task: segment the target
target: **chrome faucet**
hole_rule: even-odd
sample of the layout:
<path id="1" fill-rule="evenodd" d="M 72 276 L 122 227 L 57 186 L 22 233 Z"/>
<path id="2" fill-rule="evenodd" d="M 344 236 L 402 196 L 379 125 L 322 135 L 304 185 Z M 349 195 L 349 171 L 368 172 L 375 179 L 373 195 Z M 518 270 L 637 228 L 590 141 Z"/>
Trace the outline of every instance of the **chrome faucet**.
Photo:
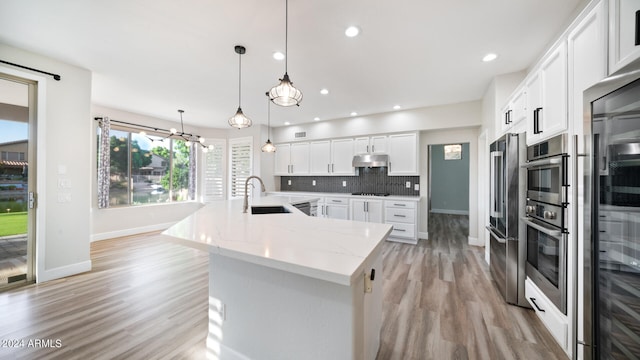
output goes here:
<path id="1" fill-rule="evenodd" d="M 247 178 L 245 182 L 244 200 L 243 207 L 243 213 L 247 213 L 248 207 L 248 187 L 249 183 L 252 178 L 258 179 L 261 185 L 261 191 L 264 192 L 266 191 L 265 186 L 261 178 L 257 176 L 253 175 Z"/>

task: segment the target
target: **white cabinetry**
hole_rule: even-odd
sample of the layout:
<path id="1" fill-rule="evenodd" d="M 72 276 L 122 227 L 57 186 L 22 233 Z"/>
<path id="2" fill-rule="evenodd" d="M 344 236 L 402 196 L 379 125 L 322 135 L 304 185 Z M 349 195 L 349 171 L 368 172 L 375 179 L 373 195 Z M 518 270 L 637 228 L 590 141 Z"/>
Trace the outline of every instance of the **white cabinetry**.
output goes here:
<path id="1" fill-rule="evenodd" d="M 346 139 L 315 141 L 310 143 L 309 166 L 309 174 L 314 175 L 355 175 L 355 170 L 352 166 L 352 161 L 354 153 L 354 140 L 350 138 Z"/>
<path id="2" fill-rule="evenodd" d="M 418 166 L 418 138 L 417 133 L 408 133 L 406 134 L 397 134 L 389 135 L 388 140 L 388 152 L 389 156 L 388 175 L 419 175 Z"/>
<path id="3" fill-rule="evenodd" d="M 567 129 L 567 113 L 566 109 L 567 97 L 567 69 L 566 42 L 560 42 L 556 48 L 551 51 L 541 64 L 538 70 L 533 72 L 526 83 L 527 91 L 527 111 L 528 115 L 527 128 L 527 144 L 530 145 L 557 134 Z"/>
<path id="4" fill-rule="evenodd" d="M 385 200 L 385 223 L 392 225 L 393 227 L 389 240 L 414 244 L 417 244 L 418 237 L 417 230 L 418 209 L 417 202 L 413 201 Z"/>
<path id="5" fill-rule="evenodd" d="M 387 137 L 383 135 L 378 136 L 364 137 L 360 137 L 355 139 L 355 154 L 383 154 L 387 152 Z"/>
<path id="6" fill-rule="evenodd" d="M 351 199 L 351 220 L 358 221 L 378 223 L 383 223 L 383 204 L 381 200 L 363 199 Z"/>
<path id="7" fill-rule="evenodd" d="M 309 143 L 302 143 L 280 144 L 276 145 L 277 149 L 275 157 L 275 168 L 274 175 L 304 175 L 309 173 Z"/>
<path id="8" fill-rule="evenodd" d="M 526 89 L 523 85 L 515 92 L 501 113 L 500 124 L 501 134 L 509 132 L 519 132 L 525 129 L 520 126 L 526 126 L 524 124 L 527 117 L 527 93 Z"/>
<path id="9" fill-rule="evenodd" d="M 525 282 L 525 296 L 535 311 L 537 315 L 563 349 L 566 349 L 568 344 L 568 322 L 566 316 L 559 311 L 543 294 L 531 280 L 528 277 Z"/>
<path id="10" fill-rule="evenodd" d="M 324 217 L 336 219 L 340 219 L 349 220 L 349 202 L 348 198 L 336 197 L 326 197 L 324 204 Z"/>
<path id="11" fill-rule="evenodd" d="M 613 74 L 636 59 L 640 58 L 640 32 L 637 12 L 640 11 L 640 0 L 609 0 L 609 74 Z"/>

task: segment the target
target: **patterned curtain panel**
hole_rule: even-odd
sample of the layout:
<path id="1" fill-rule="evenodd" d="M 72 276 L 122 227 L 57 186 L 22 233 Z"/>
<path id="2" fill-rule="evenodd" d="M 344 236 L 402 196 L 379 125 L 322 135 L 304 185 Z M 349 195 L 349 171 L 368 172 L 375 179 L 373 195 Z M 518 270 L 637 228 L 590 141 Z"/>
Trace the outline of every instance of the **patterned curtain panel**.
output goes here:
<path id="1" fill-rule="evenodd" d="M 196 188 L 196 170 L 198 143 L 196 142 L 192 142 L 190 147 L 189 158 L 189 169 L 188 192 L 188 200 L 195 200 Z"/>
<path id="2" fill-rule="evenodd" d="M 98 166 L 98 208 L 108 208 L 109 206 L 110 167 L 110 120 L 108 117 L 104 117 L 100 123 L 99 153 Z"/>

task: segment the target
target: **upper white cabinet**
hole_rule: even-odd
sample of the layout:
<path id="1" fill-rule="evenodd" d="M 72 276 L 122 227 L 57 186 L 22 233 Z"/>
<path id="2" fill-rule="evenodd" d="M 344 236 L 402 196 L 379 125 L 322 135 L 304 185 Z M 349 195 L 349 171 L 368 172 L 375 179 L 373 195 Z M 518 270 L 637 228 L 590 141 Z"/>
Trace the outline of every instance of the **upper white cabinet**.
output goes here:
<path id="1" fill-rule="evenodd" d="M 527 94 L 526 87 L 521 86 L 513 95 L 503 110 L 500 119 L 499 118 L 500 124 L 501 134 L 508 132 L 519 132 L 518 130 L 527 118 Z"/>
<path id="2" fill-rule="evenodd" d="M 355 170 L 352 166 L 352 161 L 354 153 L 354 139 L 349 138 L 347 139 L 342 139 L 315 141 L 310 143 L 309 158 L 309 174 L 314 175 L 355 175 Z"/>
<path id="3" fill-rule="evenodd" d="M 388 175 L 419 175 L 418 160 L 418 133 L 408 133 L 406 134 L 397 134 L 389 135 L 387 144 L 388 148 L 389 161 L 388 168 Z"/>
<path id="4" fill-rule="evenodd" d="M 640 57 L 640 26 L 637 12 L 640 11 L 640 0 L 609 0 L 609 74 L 613 74 L 636 59 Z"/>
<path id="5" fill-rule="evenodd" d="M 381 135 L 376 136 L 366 137 L 360 137 L 355 139 L 355 154 L 382 154 L 387 152 L 387 136 Z"/>
<path id="6" fill-rule="evenodd" d="M 526 82 L 527 94 L 526 108 L 527 112 L 527 144 L 530 145 L 557 134 L 567 129 L 567 66 L 566 43 L 561 41 L 556 48 L 545 58 L 538 69 L 531 74 Z"/>
<path id="7" fill-rule="evenodd" d="M 279 144 L 278 143 L 275 158 L 275 168 L 274 175 L 304 175 L 309 174 L 309 143 L 303 143 Z"/>

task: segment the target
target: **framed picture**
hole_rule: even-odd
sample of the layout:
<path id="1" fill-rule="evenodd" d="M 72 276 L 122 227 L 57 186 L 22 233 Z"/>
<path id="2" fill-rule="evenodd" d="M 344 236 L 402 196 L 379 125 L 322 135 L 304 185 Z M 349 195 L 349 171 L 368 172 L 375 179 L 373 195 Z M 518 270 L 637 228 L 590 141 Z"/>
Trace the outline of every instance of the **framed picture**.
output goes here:
<path id="1" fill-rule="evenodd" d="M 444 145 L 444 160 L 458 160 L 462 158 L 462 148 L 461 144 L 452 144 L 450 145 Z"/>

